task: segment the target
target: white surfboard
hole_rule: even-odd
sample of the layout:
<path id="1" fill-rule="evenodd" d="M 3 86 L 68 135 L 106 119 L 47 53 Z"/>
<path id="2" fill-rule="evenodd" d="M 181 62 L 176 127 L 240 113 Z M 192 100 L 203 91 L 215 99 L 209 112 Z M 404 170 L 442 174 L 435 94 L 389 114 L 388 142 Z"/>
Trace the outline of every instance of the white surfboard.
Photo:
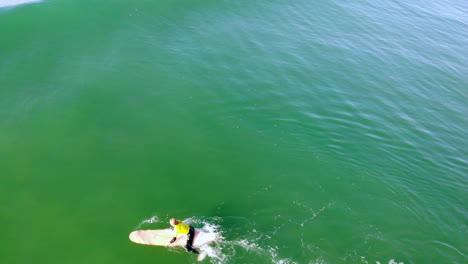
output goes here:
<path id="1" fill-rule="evenodd" d="M 149 230 L 140 230 L 134 231 L 130 233 L 129 238 L 132 242 L 140 244 L 157 246 L 174 247 L 180 246 L 185 247 L 187 240 L 187 235 L 179 235 L 175 242 L 169 243 L 173 237 L 172 229 L 168 228 L 169 229 Z M 213 243 L 217 238 L 217 234 L 203 231 L 195 228 L 195 234 L 193 242 L 193 247 L 199 248 L 203 245 Z"/>
<path id="2" fill-rule="evenodd" d="M 11 7 L 24 4 L 40 2 L 42 0 L 0 0 L 0 8 L 7 7 Z"/>

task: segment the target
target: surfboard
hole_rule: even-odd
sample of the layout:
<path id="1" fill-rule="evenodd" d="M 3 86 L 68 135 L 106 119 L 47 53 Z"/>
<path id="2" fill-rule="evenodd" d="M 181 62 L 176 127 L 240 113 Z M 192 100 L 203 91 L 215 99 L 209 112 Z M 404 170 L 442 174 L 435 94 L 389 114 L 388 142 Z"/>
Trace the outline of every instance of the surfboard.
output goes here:
<path id="1" fill-rule="evenodd" d="M 188 237 L 187 235 L 179 235 L 175 242 L 169 243 L 173 236 L 172 229 L 168 228 L 169 229 L 149 230 L 137 230 L 130 233 L 129 238 L 132 242 L 140 244 L 157 246 L 174 247 L 180 246 L 185 247 Z M 195 234 L 193 243 L 193 247 L 199 248 L 203 245 L 208 244 L 214 242 L 217 238 L 217 234 L 203 231 L 204 230 L 195 229 Z"/>

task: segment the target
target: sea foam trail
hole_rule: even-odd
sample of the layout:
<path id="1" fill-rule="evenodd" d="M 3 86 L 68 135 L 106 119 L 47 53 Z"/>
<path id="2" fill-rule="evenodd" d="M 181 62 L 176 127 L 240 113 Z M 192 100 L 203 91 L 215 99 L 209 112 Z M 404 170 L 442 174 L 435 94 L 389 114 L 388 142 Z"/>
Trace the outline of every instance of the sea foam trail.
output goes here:
<path id="1" fill-rule="evenodd" d="M 247 237 L 245 237 L 233 240 L 229 240 L 224 237 L 221 228 L 221 222 L 224 220 L 220 217 L 191 217 L 183 220 L 185 223 L 193 225 L 206 232 L 215 233 L 217 237 L 216 241 L 211 244 L 202 246 L 199 250 L 209 257 L 209 262 L 213 264 L 228 264 L 234 261 L 240 249 L 275 264 L 297 264 L 300 263 L 292 258 L 279 256 L 278 247 L 269 235 L 257 234 L 256 230 L 250 231 L 256 234 L 251 237 L 247 231 Z M 160 225 L 164 223 L 168 223 L 169 216 L 163 216 L 153 215 L 153 216 L 140 222 L 136 229 L 147 228 L 162 228 L 160 227 L 154 227 L 154 224 Z M 313 219 L 334 204 L 332 202 L 318 210 L 313 210 L 302 203 L 294 200 L 294 204 L 307 209 L 311 211 Z M 329 264 L 322 258 L 314 260 L 310 260 L 310 264 Z M 387 264 L 405 264 L 402 262 L 397 262 L 392 258 Z M 362 263 L 367 264 L 375 263 L 366 260 L 366 257 L 361 257 Z M 388 262 L 382 262 L 376 261 L 375 264 L 385 264 Z M 296 223 L 299 226 L 303 226 L 304 222 Z M 309 218 L 304 221 L 309 221 Z"/>
<path id="2" fill-rule="evenodd" d="M 239 254 L 252 254 L 252 256 L 274 264 L 297 264 L 301 262 L 291 257 L 284 256 L 280 256 L 279 252 L 279 248 L 276 244 L 274 239 L 269 235 L 263 234 L 258 234 L 256 230 L 246 232 L 246 236 L 232 240 L 227 239 L 222 235 L 227 230 L 222 230 L 223 217 L 191 217 L 183 220 L 183 221 L 196 227 L 206 232 L 215 233 L 218 237 L 216 241 L 208 245 L 203 245 L 199 250 L 209 257 L 208 262 L 212 264 L 227 264 L 235 262 Z M 162 224 L 168 227 L 169 216 L 163 216 L 153 215 L 153 216 L 140 222 L 137 229 L 146 228 L 152 229 L 157 228 L 161 228 Z M 304 208 L 311 212 L 311 219 L 308 218 L 303 221 L 310 221 L 322 213 L 333 205 L 333 203 L 329 203 L 318 210 L 314 210 L 301 202 L 295 200 L 293 204 Z M 330 263 L 321 257 L 309 260 L 310 264 L 326 264 Z M 368 261 L 366 257 L 361 257 L 361 262 L 356 263 L 371 264 L 386 264 L 388 262 L 374 261 Z M 391 259 L 388 264 L 405 264 Z M 298 226 L 303 227 L 304 222 L 294 223 Z"/>
<path id="3" fill-rule="evenodd" d="M 34 3 L 40 2 L 43 0 L 1 0 L 0 3 L 0 8 L 9 7 L 17 6 L 18 5 Z"/>

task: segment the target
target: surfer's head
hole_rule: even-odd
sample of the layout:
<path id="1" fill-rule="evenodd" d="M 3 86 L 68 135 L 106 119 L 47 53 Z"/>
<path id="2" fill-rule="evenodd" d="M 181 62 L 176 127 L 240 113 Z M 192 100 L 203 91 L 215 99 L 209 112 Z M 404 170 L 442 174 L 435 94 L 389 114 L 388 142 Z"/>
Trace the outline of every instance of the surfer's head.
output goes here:
<path id="1" fill-rule="evenodd" d="M 169 222 L 172 226 L 174 226 L 180 223 L 179 222 L 177 219 L 173 218 L 171 218 Z"/>

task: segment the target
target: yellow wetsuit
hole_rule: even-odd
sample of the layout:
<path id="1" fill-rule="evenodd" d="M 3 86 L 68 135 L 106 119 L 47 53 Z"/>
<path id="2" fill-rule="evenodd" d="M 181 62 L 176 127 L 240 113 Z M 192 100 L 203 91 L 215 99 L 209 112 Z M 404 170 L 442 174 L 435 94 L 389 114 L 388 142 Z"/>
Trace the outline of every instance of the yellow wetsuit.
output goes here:
<path id="1" fill-rule="evenodd" d="M 185 246 L 187 251 L 192 252 L 196 254 L 200 253 L 195 249 L 192 246 L 195 235 L 195 229 L 191 226 L 179 220 L 177 220 L 178 224 L 173 226 L 173 239 L 169 242 L 172 243 L 176 240 L 178 235 L 181 234 L 187 234 L 188 238 L 187 242 Z"/>
<path id="2" fill-rule="evenodd" d="M 174 225 L 173 236 L 176 237 L 179 235 L 177 234 L 188 234 L 190 230 L 190 226 L 179 220 L 178 221 L 177 219 L 178 223 L 177 225 Z"/>

